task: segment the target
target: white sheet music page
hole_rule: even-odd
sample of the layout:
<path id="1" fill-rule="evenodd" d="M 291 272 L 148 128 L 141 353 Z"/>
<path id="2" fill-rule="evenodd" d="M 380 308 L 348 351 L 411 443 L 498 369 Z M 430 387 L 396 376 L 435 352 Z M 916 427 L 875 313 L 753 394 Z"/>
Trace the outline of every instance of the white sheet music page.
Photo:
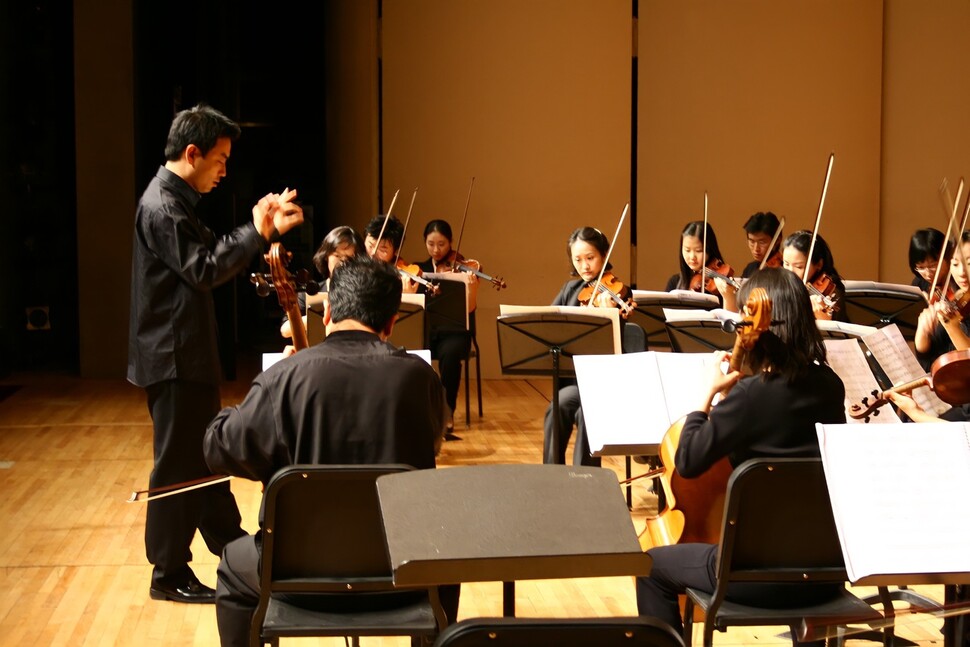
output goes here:
<path id="1" fill-rule="evenodd" d="M 842 379 L 845 388 L 846 396 L 845 408 L 848 423 L 864 423 L 864 420 L 856 420 L 850 417 L 850 407 L 854 404 L 862 404 L 863 399 L 867 398 L 869 403 L 873 402 L 873 391 L 880 392 L 881 390 L 871 371 L 857 340 L 853 339 L 838 340 L 828 338 L 825 342 L 829 367 Z M 893 408 L 888 402 L 878 408 L 878 415 L 871 415 L 869 419 L 870 423 L 897 423 L 901 422 Z"/>
<path id="2" fill-rule="evenodd" d="M 894 385 L 901 384 L 915 380 L 926 374 L 895 324 L 891 324 L 863 337 L 863 341 L 870 350 L 873 356 Z M 928 387 L 924 386 L 913 390 L 911 395 L 924 411 L 941 414 L 952 407 L 945 403 Z"/>
<path id="3" fill-rule="evenodd" d="M 698 400 L 697 389 L 691 389 L 690 384 L 698 383 L 698 377 L 713 358 L 713 353 L 661 353 L 651 351 L 616 355 L 586 355 L 573 357 L 591 454 L 599 455 L 612 446 L 643 447 L 638 453 L 648 453 L 647 448 L 659 444 L 672 423 L 695 408 Z"/>
<path id="4" fill-rule="evenodd" d="M 816 425 L 827 484 L 850 581 L 855 582 L 866 576 L 918 573 L 970 572 L 970 501 L 965 494 L 970 491 L 970 423 L 901 423 L 893 425 L 866 426 L 850 425 Z"/>

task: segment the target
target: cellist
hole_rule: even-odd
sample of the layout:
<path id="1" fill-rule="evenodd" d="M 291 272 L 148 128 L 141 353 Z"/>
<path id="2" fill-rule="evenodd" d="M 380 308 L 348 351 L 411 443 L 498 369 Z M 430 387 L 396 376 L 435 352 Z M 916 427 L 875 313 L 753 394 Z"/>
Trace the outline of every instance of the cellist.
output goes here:
<path id="1" fill-rule="evenodd" d="M 743 376 L 737 371 L 722 372 L 721 362 L 729 358 L 729 353 L 715 352 L 716 361 L 698 394 L 697 409 L 686 416 L 675 456 L 676 470 L 685 478 L 696 477 L 726 456 L 735 467 L 746 459 L 763 456 L 811 457 L 820 455 L 814 423 L 845 423 L 843 381 L 826 365 L 826 349 L 815 322 L 811 302 L 804 284 L 790 271 L 767 268 L 752 275 L 740 288 L 739 303 L 745 304 L 752 289 L 763 288 L 772 304 L 771 326 L 759 335 L 746 359 L 753 375 Z M 689 587 L 713 593 L 718 546 L 714 544 L 690 543 L 652 548 L 648 552 L 653 559 L 651 575 L 637 579 L 638 613 L 660 618 L 682 633 L 682 624 L 677 597 Z M 816 603 L 836 595 L 841 585 L 801 585 L 753 584 L 729 591 L 729 600 L 766 606 Z M 730 391 L 714 406 L 715 394 Z"/>

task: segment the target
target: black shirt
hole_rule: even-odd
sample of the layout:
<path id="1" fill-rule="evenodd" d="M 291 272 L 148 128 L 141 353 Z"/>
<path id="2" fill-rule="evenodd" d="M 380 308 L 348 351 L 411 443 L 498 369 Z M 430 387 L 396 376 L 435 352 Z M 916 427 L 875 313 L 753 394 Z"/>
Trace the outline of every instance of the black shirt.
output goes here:
<path id="1" fill-rule="evenodd" d="M 266 483 L 278 469 L 294 463 L 331 464 L 403 463 L 419 469 L 435 467 L 434 444 L 444 432 L 447 408 L 443 387 L 433 368 L 421 359 L 379 339 L 374 333 L 353 330 L 333 332 L 322 342 L 282 360 L 258 376 L 241 405 L 223 409 L 208 426 L 204 441 L 205 459 L 213 473 L 235 475 Z"/>
<path id="2" fill-rule="evenodd" d="M 245 268 L 261 248 L 264 241 L 250 221 L 218 239 L 196 216 L 195 207 L 201 196 L 182 178 L 161 166 L 141 197 L 136 211 L 133 246 L 128 365 L 127 379 L 135 385 L 144 387 L 168 379 L 176 378 L 218 385 L 220 378 L 215 311 L 211 290 L 229 280 Z"/>

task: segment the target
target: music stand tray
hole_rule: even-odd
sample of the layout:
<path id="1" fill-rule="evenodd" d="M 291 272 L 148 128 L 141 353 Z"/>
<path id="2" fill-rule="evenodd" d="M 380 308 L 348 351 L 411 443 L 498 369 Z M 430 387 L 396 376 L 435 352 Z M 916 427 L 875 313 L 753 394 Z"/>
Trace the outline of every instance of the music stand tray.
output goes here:
<path id="1" fill-rule="evenodd" d="M 559 378 L 575 376 L 572 356 L 586 354 L 615 354 L 621 351 L 618 310 L 614 308 L 588 308 L 564 306 L 520 307 L 503 305 L 499 307 L 502 313 L 497 319 L 498 347 L 502 374 L 553 377 L 552 395 L 554 434 L 552 441 L 553 455 L 558 455 L 558 440 L 560 436 L 559 395 Z"/>
<path id="2" fill-rule="evenodd" d="M 522 579 L 545 579 L 649 574 L 651 558 L 642 551 L 615 473 L 604 468 L 522 464 L 518 465 L 485 465 L 405 472 L 378 477 L 377 488 L 395 586 L 406 587 L 480 581 L 501 581 L 509 583 Z M 505 587 L 504 607 L 506 615 L 514 615 L 514 588 Z"/>
<path id="3" fill-rule="evenodd" d="M 636 306 L 628 320 L 641 326 L 646 334 L 647 348 L 651 350 L 658 348 L 671 348 L 670 338 L 667 330 L 664 309 L 703 309 L 708 310 L 719 307 L 719 300 L 712 295 L 697 293 L 689 291 L 677 290 L 671 292 L 659 291 L 633 290 L 632 297 Z"/>
<path id="4" fill-rule="evenodd" d="M 848 319 L 853 323 L 872 326 L 877 328 L 896 323 L 905 339 L 910 341 L 914 339 L 920 313 L 927 306 L 919 287 L 909 285 L 846 280 L 845 285 L 844 305 Z"/>

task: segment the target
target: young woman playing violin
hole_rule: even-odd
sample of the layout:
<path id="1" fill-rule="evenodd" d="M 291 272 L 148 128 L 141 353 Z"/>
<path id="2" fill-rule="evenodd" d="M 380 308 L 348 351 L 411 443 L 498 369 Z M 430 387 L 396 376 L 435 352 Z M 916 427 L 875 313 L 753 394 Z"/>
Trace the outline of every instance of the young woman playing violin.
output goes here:
<path id="1" fill-rule="evenodd" d="M 668 292 L 675 289 L 704 292 L 718 297 L 723 308 L 737 313 L 736 295 L 738 285 L 733 279 L 733 269 L 724 262 L 713 228 L 708 223 L 706 237 L 707 251 L 706 260 L 704 252 L 704 239 L 705 223 L 701 221 L 692 221 L 687 224 L 680 234 L 680 248 L 679 273 L 670 277 L 665 288 Z M 706 264 L 705 277 L 701 277 L 701 270 Z"/>
<path id="2" fill-rule="evenodd" d="M 970 348 L 970 318 L 964 298 L 970 285 L 970 281 L 962 258 L 970 259 L 970 232 L 962 232 L 959 249 L 954 249 L 950 263 L 951 277 L 956 289 L 949 299 L 945 298 L 936 300 L 921 313 L 918 322 L 914 342 L 917 358 L 925 370 L 929 370 L 934 360 L 945 353 L 954 350 L 964 350 Z M 943 267 L 940 273 L 940 281 L 944 281 L 947 268 Z"/>
<path id="3" fill-rule="evenodd" d="M 912 285 L 919 287 L 921 291 L 928 295 L 939 265 L 945 237 L 942 232 L 934 228 L 926 228 L 915 231 L 911 238 L 909 248 L 909 266 L 914 276 Z M 945 272 L 952 257 L 953 243 L 949 242 L 943 257 L 943 280 L 945 280 Z"/>
<path id="4" fill-rule="evenodd" d="M 781 269 L 767 268 L 753 275 L 739 290 L 739 303 L 745 303 L 754 288 L 764 288 L 771 303 L 771 326 L 759 334 L 745 358 L 753 374 L 745 377 L 736 371 L 722 372 L 721 363 L 729 358 L 729 353 L 715 352 L 716 360 L 697 396 L 698 408 L 686 416 L 675 456 L 676 468 L 684 478 L 696 478 L 726 456 L 733 467 L 750 458 L 765 456 L 811 457 L 820 455 L 814 423 L 845 423 L 843 381 L 826 365 L 826 349 L 816 325 L 811 302 L 802 282 L 792 273 Z M 650 576 L 637 578 L 637 599 L 639 614 L 660 618 L 682 633 L 682 620 L 676 597 L 689 587 L 713 593 L 719 546 L 713 544 L 685 543 L 649 549 L 654 562 Z M 729 590 L 728 600 L 762 606 L 791 606 L 819 602 L 837 594 L 841 585 L 751 584 Z M 716 394 L 729 391 L 716 405 L 711 405 Z"/>
<path id="5" fill-rule="evenodd" d="M 313 256 L 313 263 L 324 283 L 323 292 L 328 292 L 329 278 L 334 268 L 349 257 L 364 255 L 365 251 L 365 246 L 363 241 L 355 230 L 347 226 L 340 226 L 331 230 L 323 240 Z M 306 326 L 306 318 L 312 314 L 323 317 L 323 310 L 308 310 L 306 304 L 306 293 L 301 291 L 297 296 L 300 311 L 308 313 L 304 316 L 304 326 Z M 289 319 L 284 317 L 284 322 L 281 327 L 280 332 L 283 337 L 288 338 L 292 336 Z"/>
<path id="6" fill-rule="evenodd" d="M 453 422 L 461 376 L 461 363 L 468 355 L 470 341 L 476 330 L 475 313 L 479 283 L 478 278 L 474 273 L 470 273 L 469 279 L 468 332 L 443 331 L 432 329 L 430 333 L 429 344 L 433 359 L 438 359 L 441 381 L 445 388 L 446 398 L 451 414 L 445 439 L 452 438 Z M 440 273 L 453 271 L 457 262 L 479 271 L 482 265 L 477 261 L 458 256 L 452 246 L 453 233 L 450 224 L 443 220 L 437 219 L 429 222 L 424 229 L 424 240 L 430 258 L 416 265 L 423 273 Z"/>
<path id="7" fill-rule="evenodd" d="M 386 218 L 381 214 L 371 219 L 365 228 L 364 242 L 367 254 L 387 264 L 396 264 L 402 279 L 403 292 L 412 294 L 417 293 L 419 286 L 417 281 L 411 278 L 415 276 L 420 277 L 420 272 L 417 265 L 410 265 L 400 259 L 398 252 L 403 241 L 404 231 L 404 225 L 393 215 Z"/>
<path id="8" fill-rule="evenodd" d="M 572 306 L 584 305 L 580 298 L 581 293 L 588 292 L 594 306 L 619 307 L 612 296 L 602 291 L 594 298 L 591 290 L 603 268 L 610 246 L 608 239 L 603 233 L 592 227 L 582 227 L 573 231 L 567 242 L 567 253 L 573 268 L 572 275 L 580 277 L 566 282 L 551 305 Z M 544 421 L 544 464 L 565 464 L 566 449 L 574 424 L 577 430 L 573 456 L 573 465 L 601 466 L 601 459 L 590 455 L 578 387 L 574 379 L 561 379 L 559 395 L 560 436 L 557 440 L 558 454 L 553 454 L 553 435 L 556 431 L 551 403 L 547 409 Z M 607 277 L 619 293 L 618 297 L 624 301 L 632 295 L 630 289 L 617 281 L 610 271 L 611 265 L 607 263 L 602 282 L 607 283 Z M 647 349 L 623 349 L 630 352 Z"/>
<path id="9" fill-rule="evenodd" d="M 844 284 L 834 265 L 834 260 L 829 247 L 821 236 L 816 236 L 811 264 L 807 261 L 812 242 L 813 231 L 802 230 L 789 235 L 785 240 L 782 250 L 784 268 L 792 272 L 801 280 L 807 270 L 809 277 L 807 287 L 812 300 L 816 318 L 848 322 L 843 302 L 845 291 Z"/>
<path id="10" fill-rule="evenodd" d="M 781 252 L 781 242 L 780 237 L 773 249 L 768 250 L 772 240 L 781 223 L 776 215 L 770 211 L 755 213 L 747 220 L 743 227 L 746 233 L 746 237 L 749 250 L 754 260 L 745 267 L 742 273 L 742 278 L 748 278 L 759 268 L 766 255 L 769 257 L 764 267 L 781 267 L 782 263 Z"/>

